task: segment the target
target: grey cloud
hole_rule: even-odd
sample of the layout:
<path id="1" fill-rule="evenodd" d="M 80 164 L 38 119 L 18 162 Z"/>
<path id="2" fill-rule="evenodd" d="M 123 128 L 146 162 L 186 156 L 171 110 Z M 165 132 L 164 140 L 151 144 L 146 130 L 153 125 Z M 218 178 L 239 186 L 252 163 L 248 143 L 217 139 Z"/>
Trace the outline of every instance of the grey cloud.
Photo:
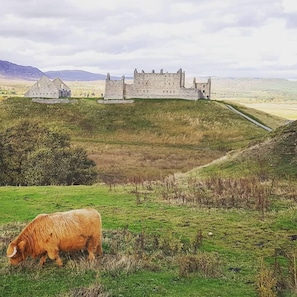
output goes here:
<path id="1" fill-rule="evenodd" d="M 65 16 L 73 14 L 73 9 L 69 10 L 69 6 L 65 2 L 57 0 L 39 2 L 38 0 L 29 0 L 23 1 L 11 0 L 1 7 L 1 14 L 3 15 L 8 14 L 12 14 L 21 18 L 28 18 L 35 17 L 33 18 L 52 17 L 56 18 L 59 16 Z"/>
<path id="2" fill-rule="evenodd" d="M 2 18 L 6 15 L 11 14 L 18 18 L 20 24 L 18 30 L 5 26 L 5 33 L 2 25 L 1 35 L 19 36 L 23 34 L 29 38 L 33 38 L 38 39 L 48 35 L 52 41 L 60 41 L 59 35 L 75 35 L 76 28 L 84 32 L 87 40 L 92 32 L 98 30 L 98 35 L 102 34 L 108 36 L 118 35 L 128 29 L 143 24 L 149 24 L 157 22 L 162 23 L 170 23 L 174 24 L 179 21 L 193 19 L 197 17 L 194 11 L 190 11 L 186 14 L 172 15 L 171 8 L 176 4 L 180 3 L 180 1 L 167 1 L 161 2 L 157 10 L 151 10 L 144 6 L 138 5 L 129 5 L 119 10 L 108 8 L 101 8 L 98 3 L 93 7 L 89 8 L 87 5 L 83 8 L 79 8 L 70 2 L 55 0 L 51 1 L 44 1 L 40 6 L 40 1 L 36 0 L 18 1 L 14 0 L 10 0 L 8 4 L 4 6 L 0 14 Z M 36 32 L 36 34 L 31 34 L 32 31 L 41 31 L 42 25 L 42 20 L 40 26 L 35 24 L 31 27 L 28 23 L 28 19 L 44 19 L 48 20 L 47 28 L 43 28 L 43 33 Z M 58 21 L 62 23 L 56 34 L 55 40 L 55 27 L 50 25 Z M 194 1 L 185 1 L 185 3 L 190 3 Z"/>
<path id="3" fill-rule="evenodd" d="M 221 7 L 215 8 L 210 12 L 206 22 L 206 26 L 208 31 L 218 31 L 222 30 L 226 28 L 232 28 L 236 27 L 243 28 L 245 27 L 256 28 L 265 24 L 266 21 L 271 18 L 280 18 L 282 9 L 280 0 L 264 0 L 260 1 L 256 0 L 243 0 L 237 5 L 228 5 Z"/>
<path id="4" fill-rule="evenodd" d="M 135 67 L 147 71 L 162 68 L 166 71 L 176 71 L 181 66 L 187 73 L 221 75 L 232 72 L 236 74 L 260 71 L 263 66 L 260 61 L 272 67 L 278 67 L 279 48 L 270 50 L 263 41 L 263 48 L 251 49 L 255 54 L 247 54 L 237 55 L 239 49 L 244 51 L 243 47 L 238 45 L 239 41 L 261 43 L 262 27 L 267 31 L 271 22 L 275 27 L 278 20 L 284 21 L 294 37 L 297 20 L 296 13 L 284 13 L 280 0 L 243 0 L 239 1 L 205 0 L 138 0 L 99 2 L 86 0 L 83 6 L 76 0 L 11 0 L 1 5 L 0 18 L 0 39 L 14 46 L 16 59 L 12 59 L 13 54 L 2 48 L 0 54 L 23 65 L 22 60 L 37 67 L 57 67 L 65 65 L 76 68 L 95 67 L 108 70 L 115 75 L 132 74 Z M 238 66 L 250 63 L 254 65 L 259 58 L 259 66 L 249 69 Z M 23 44 L 22 52 L 18 51 L 18 44 Z M 272 36 L 269 36 L 269 44 L 273 44 Z M 291 56 L 295 53 L 291 50 L 287 52 Z"/>
<path id="5" fill-rule="evenodd" d="M 293 28 L 297 28 L 297 13 L 286 13 L 288 14 L 284 14 L 284 15 L 286 22 L 287 28 L 291 29 Z"/>
<path id="6" fill-rule="evenodd" d="M 0 27 L 0 36 L 4 37 L 13 38 L 20 38 L 29 40 L 37 42 L 52 43 L 58 43 L 62 42 L 66 40 L 69 33 L 67 27 L 52 27 L 48 25 L 39 25 L 27 23 L 24 21 L 22 22 L 16 23 L 8 25 L 3 23 Z"/>

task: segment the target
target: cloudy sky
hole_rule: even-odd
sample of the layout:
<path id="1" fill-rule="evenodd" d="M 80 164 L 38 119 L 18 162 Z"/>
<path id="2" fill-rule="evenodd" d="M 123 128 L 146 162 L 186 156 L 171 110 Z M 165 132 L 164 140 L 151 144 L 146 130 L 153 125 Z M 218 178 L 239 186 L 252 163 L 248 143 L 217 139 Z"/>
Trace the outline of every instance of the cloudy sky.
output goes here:
<path id="1" fill-rule="evenodd" d="M 175 72 L 181 67 L 189 76 L 276 77 L 297 79 L 297 0 L 291 0 L 84 0 L 10 0 L 1 2 L 0 13 L 0 60 L 6 60 L 17 64 L 34 66 L 43 71 L 52 70 L 78 69 L 105 74 L 109 72 L 113 75 L 132 75 L 135 68 L 149 72 L 153 69 Z"/>

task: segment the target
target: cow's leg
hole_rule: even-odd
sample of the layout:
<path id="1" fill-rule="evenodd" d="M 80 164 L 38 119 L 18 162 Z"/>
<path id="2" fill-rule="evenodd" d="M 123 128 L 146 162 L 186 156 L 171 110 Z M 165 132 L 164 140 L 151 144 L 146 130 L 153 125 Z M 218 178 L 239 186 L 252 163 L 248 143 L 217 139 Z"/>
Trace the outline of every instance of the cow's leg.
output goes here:
<path id="1" fill-rule="evenodd" d="M 102 248 L 102 235 L 100 236 L 92 236 L 90 242 L 92 243 L 93 247 L 93 252 L 100 256 L 102 256 L 103 253 Z"/>
<path id="2" fill-rule="evenodd" d="M 58 249 L 56 249 L 48 251 L 48 255 L 50 259 L 55 260 L 58 266 L 62 266 L 63 264 L 63 263 L 59 255 L 59 253 Z"/>
<path id="3" fill-rule="evenodd" d="M 47 257 L 47 253 L 46 253 L 41 256 L 39 264 L 42 266 L 42 264 L 43 266 L 46 261 Z"/>
<path id="4" fill-rule="evenodd" d="M 88 256 L 89 261 L 90 260 L 94 260 L 95 259 L 94 248 L 93 246 L 88 246 L 87 250 L 89 255 Z"/>
<path id="5" fill-rule="evenodd" d="M 95 254 L 94 254 L 96 251 L 97 243 L 97 239 L 92 236 L 91 235 L 88 239 L 86 246 L 87 247 L 88 255 L 89 253 L 88 258 L 90 260 L 94 260 L 95 258 Z"/>
<path id="6" fill-rule="evenodd" d="M 96 253 L 101 257 L 103 254 L 102 246 L 102 242 L 103 241 L 99 240 L 97 245 L 97 249 Z"/>

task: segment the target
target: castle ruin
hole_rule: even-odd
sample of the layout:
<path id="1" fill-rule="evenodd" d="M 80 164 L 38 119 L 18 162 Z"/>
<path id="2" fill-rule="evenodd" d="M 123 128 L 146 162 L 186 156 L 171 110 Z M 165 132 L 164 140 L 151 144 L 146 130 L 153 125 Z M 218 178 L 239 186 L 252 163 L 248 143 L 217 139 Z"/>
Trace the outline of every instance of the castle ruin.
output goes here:
<path id="1" fill-rule="evenodd" d="M 121 80 L 112 80 L 108 72 L 105 85 L 105 93 L 104 98 L 105 100 L 112 99 L 129 99 L 136 98 L 147 99 L 151 98 L 184 99 L 190 100 L 205 99 L 211 99 L 211 79 L 209 78 L 206 83 L 197 83 L 194 77 L 192 87 L 188 88 L 185 87 L 185 72 L 180 69 L 175 73 L 161 72 L 156 74 L 154 70 L 151 73 L 139 72 L 135 68 L 134 73 L 134 79 L 133 83 L 129 84 L 125 82 L 125 77 L 123 76 Z"/>

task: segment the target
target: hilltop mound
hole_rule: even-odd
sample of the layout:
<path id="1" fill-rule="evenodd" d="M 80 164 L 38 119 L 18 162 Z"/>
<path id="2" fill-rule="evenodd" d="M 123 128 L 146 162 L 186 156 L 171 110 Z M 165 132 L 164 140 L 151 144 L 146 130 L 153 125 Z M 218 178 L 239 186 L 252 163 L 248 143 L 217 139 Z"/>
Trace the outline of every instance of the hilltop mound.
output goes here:
<path id="1" fill-rule="evenodd" d="M 246 148 L 231 153 L 225 157 L 207 166 L 200 171 L 203 173 L 208 174 L 215 171 L 220 172 L 225 175 L 235 175 L 240 176 L 244 175 L 257 174 L 264 178 L 270 176 L 289 177 L 287 176 L 296 177 L 297 175 L 297 120 L 284 126 L 280 127 L 260 141 L 256 143 L 252 143 Z"/>

